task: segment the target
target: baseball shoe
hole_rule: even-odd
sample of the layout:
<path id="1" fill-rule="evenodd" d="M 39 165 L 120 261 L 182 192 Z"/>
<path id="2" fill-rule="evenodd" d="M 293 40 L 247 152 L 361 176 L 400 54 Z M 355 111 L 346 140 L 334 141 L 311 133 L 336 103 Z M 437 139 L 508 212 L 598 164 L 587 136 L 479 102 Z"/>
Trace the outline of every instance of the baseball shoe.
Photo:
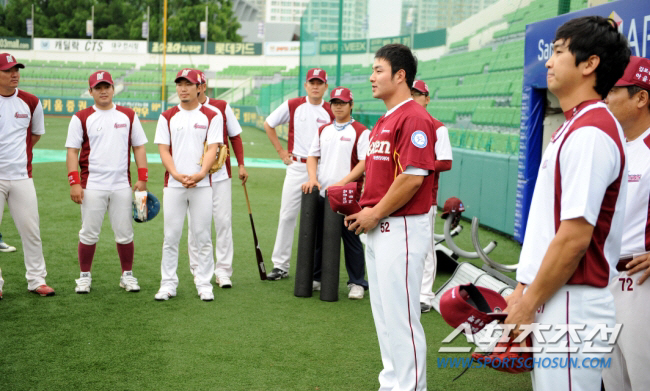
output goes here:
<path id="1" fill-rule="evenodd" d="M 289 277 L 289 273 L 281 269 L 277 268 L 273 268 L 271 272 L 272 273 L 267 274 L 267 280 L 278 280 Z"/>
<path id="2" fill-rule="evenodd" d="M 363 286 L 354 284 L 349 284 L 348 286 L 350 290 L 349 291 L 348 298 L 351 299 L 355 300 L 359 300 L 363 299 L 365 291 Z"/>
<path id="3" fill-rule="evenodd" d="M 217 285 L 218 284 L 220 288 L 232 288 L 232 283 L 229 277 L 225 276 L 216 276 L 215 278 L 216 280 Z"/>
<path id="4" fill-rule="evenodd" d="M 420 302 L 421 313 L 426 313 L 431 311 L 432 307 L 433 306 L 426 303 Z"/>
<path id="5" fill-rule="evenodd" d="M 3 298 L 2 292 L 0 289 L 0 300 L 4 299 Z"/>
<path id="6" fill-rule="evenodd" d="M 158 301 L 164 301 L 168 300 L 172 297 L 175 297 L 176 295 L 175 293 L 167 292 L 169 291 L 159 290 L 155 295 L 155 300 Z"/>
<path id="7" fill-rule="evenodd" d="M 0 241 L 0 252 L 15 252 L 16 250 L 16 248 L 7 244 L 4 242 Z"/>
<path id="8" fill-rule="evenodd" d="M 313 291 L 320 291 L 321 289 L 321 282 L 319 281 L 313 281 L 312 285 Z"/>
<path id="9" fill-rule="evenodd" d="M 90 292 L 91 288 L 91 284 L 92 280 L 90 272 L 81 272 L 80 274 L 80 278 L 75 280 L 76 283 L 75 292 L 79 294 L 86 294 Z"/>
<path id="10" fill-rule="evenodd" d="M 139 292 L 140 288 L 138 284 L 138 279 L 133 276 L 132 271 L 124 271 L 120 279 L 120 287 L 124 289 L 128 292 Z"/>
<path id="11" fill-rule="evenodd" d="M 205 292 L 203 292 L 199 293 L 199 296 L 202 301 L 212 301 L 214 300 L 214 296 L 213 292 L 207 291 Z"/>
<path id="12" fill-rule="evenodd" d="M 30 292 L 38 294 L 43 297 L 47 296 L 51 296 L 55 295 L 55 291 L 52 288 L 45 284 L 44 284 L 31 291 L 30 289 Z"/>

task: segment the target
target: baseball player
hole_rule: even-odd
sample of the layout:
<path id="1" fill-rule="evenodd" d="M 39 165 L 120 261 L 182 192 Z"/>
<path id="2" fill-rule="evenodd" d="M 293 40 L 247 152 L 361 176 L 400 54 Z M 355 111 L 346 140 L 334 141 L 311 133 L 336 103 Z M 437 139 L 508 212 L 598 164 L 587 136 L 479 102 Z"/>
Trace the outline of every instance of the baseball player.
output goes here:
<path id="1" fill-rule="evenodd" d="M 16 250 L 17 249 L 13 246 L 9 245 L 3 241 L 1 232 L 0 234 L 0 252 L 15 252 Z"/>
<path id="2" fill-rule="evenodd" d="M 420 298 L 420 303 L 421 313 L 430 312 L 435 296 L 433 290 L 433 286 L 435 279 L 437 262 L 434 236 L 435 218 L 437 211 L 437 195 L 440 173 L 451 169 L 452 165 L 452 151 L 447 128 L 439 121 L 432 117 L 436 126 L 436 142 L 434 147 L 436 154 L 432 205 L 428 214 L 430 221 L 432 232 L 432 248 L 425 260 L 422 284 Z M 421 80 L 415 80 L 411 89 L 411 95 L 414 101 L 421 105 L 426 109 L 430 101 L 429 88 L 425 82 Z"/>
<path id="3" fill-rule="evenodd" d="M 216 283 L 222 288 L 228 288 L 232 287 L 231 277 L 233 272 L 232 266 L 233 256 L 232 224 L 232 205 L 231 198 L 232 192 L 230 159 L 227 158 L 223 167 L 211 175 L 212 199 L 212 211 L 216 233 L 215 254 L 216 259 L 215 272 Z M 248 175 L 244 165 L 244 154 L 241 136 L 242 129 L 233 111 L 226 101 L 209 98 L 205 95 L 207 87 L 207 78 L 203 72 L 199 71 L 201 83 L 199 87 L 199 102 L 205 107 L 220 112 L 224 121 L 224 133 L 223 137 L 224 143 L 228 145 L 227 140 L 229 140 L 238 162 L 238 175 L 243 184 L 247 181 Z M 188 231 L 188 244 L 190 267 L 193 273 L 198 264 L 198 249 L 193 241 L 194 234 L 191 227 Z"/>
<path id="4" fill-rule="evenodd" d="M 296 219 L 300 210 L 301 198 L 301 185 L 309 179 L 306 167 L 307 157 L 311 143 L 320 127 L 331 122 L 334 118 L 329 104 L 322 99 L 328 87 L 327 82 L 327 75 L 324 69 L 314 68 L 308 71 L 304 86 L 308 96 L 291 99 L 282 104 L 268 116 L 264 124 L 267 135 L 281 158 L 287 167 L 282 193 L 282 198 L 276 239 L 272 256 L 273 268 L 267 275 L 267 280 L 277 280 L 288 277 Z M 284 150 L 277 136 L 275 128 L 279 125 L 289 123 L 288 142 L 287 150 Z"/>
<path id="5" fill-rule="evenodd" d="M 626 391 L 646 389 L 650 388 L 650 374 L 645 363 L 650 347 L 650 340 L 646 331 L 650 318 L 647 301 L 650 296 L 650 284 L 644 282 L 650 274 L 650 227 L 648 217 L 650 194 L 650 59 L 632 56 L 623 76 L 610 91 L 605 102 L 622 126 L 627 141 L 628 173 L 628 187 L 621 250 L 622 257 L 616 267 L 621 273 L 610 282 L 609 288 L 614 298 L 616 310 L 616 323 L 623 325 L 612 354 L 611 366 L 603 370 L 603 381 L 606 389 Z"/>
<path id="6" fill-rule="evenodd" d="M 0 53 L 0 130 L 0 223 L 6 201 L 22 241 L 28 286 L 28 290 L 43 296 L 52 296 L 56 292 L 44 282 L 47 275 L 40 234 L 37 197 L 32 176 L 32 149 L 45 132 L 43 109 L 38 97 L 17 88 L 20 80 L 20 70 L 24 65 L 16 61 L 15 57 L 8 53 Z"/>
<path id="7" fill-rule="evenodd" d="M 417 61 L 408 47 L 400 44 L 389 44 L 376 51 L 371 80 L 373 97 L 384 100 L 387 110 L 372 129 L 366 160 L 366 183 L 360 200 L 361 212 L 345 217 L 351 231 L 367 233 L 366 255 L 372 312 L 378 336 L 383 368 L 379 375 L 380 390 L 427 390 L 425 333 L 420 322 L 420 292 L 425 257 L 431 250 L 431 228 L 428 213 L 431 207 L 432 190 L 435 167 L 436 124 L 424 108 L 412 100 L 410 91 L 417 69 Z"/>
<path id="8" fill-rule="evenodd" d="M 201 105 L 198 100 L 200 84 L 200 77 L 197 71 L 192 69 L 184 69 L 179 71 L 175 80 L 177 92 L 181 103 L 161 114 L 158 122 L 154 143 L 158 144 L 162 162 L 166 170 L 163 194 L 164 224 L 164 239 L 161 266 L 161 287 L 155 296 L 156 300 L 163 301 L 175 296 L 178 283 L 178 278 L 176 272 L 178 264 L 178 248 L 186 213 L 191 216 L 189 223 L 194 234 L 194 242 L 198 250 L 197 265 L 194 271 L 194 280 L 200 299 L 204 301 L 212 301 L 214 297 L 210 280 L 214 272 L 214 263 L 212 258 L 211 225 L 212 214 L 204 212 L 206 205 L 212 205 L 212 190 L 208 172 L 215 159 L 218 145 L 223 142 L 223 119 L 219 111 L 214 111 Z M 204 155 L 204 142 L 209 146 Z"/>
<path id="9" fill-rule="evenodd" d="M 309 194 L 316 185 L 320 191 L 319 202 L 319 217 L 317 227 L 315 255 L 314 260 L 314 286 L 316 290 L 320 289 L 322 257 L 322 226 L 323 210 L 325 203 L 325 190 L 332 185 L 343 185 L 349 182 L 344 181 L 348 175 L 355 178 L 359 194 L 363 184 L 363 174 L 365 170 L 365 158 L 368 146 L 369 130 L 363 125 L 351 118 L 351 114 L 353 107 L 353 96 L 350 90 L 344 87 L 337 87 L 331 91 L 330 103 L 335 120 L 329 124 L 321 127 L 311 144 L 307 161 L 308 181 L 302 185 L 302 191 Z M 348 274 L 349 299 L 363 300 L 365 290 L 369 288 L 365 277 L 365 270 L 363 248 L 358 236 L 347 230 L 342 230 L 342 237 L 344 245 L 346 267 Z"/>
<path id="10" fill-rule="evenodd" d="M 93 106 L 77 112 L 71 119 L 66 140 L 67 156 L 66 161 L 70 186 L 70 198 L 76 203 L 81 205 L 82 225 L 79 235 L 78 254 L 80 269 L 80 278 L 76 280 L 75 292 L 81 294 L 90 293 L 92 280 L 91 268 L 104 217 L 108 213 L 113 230 L 122 271 L 119 286 L 129 292 L 139 292 L 140 288 L 132 270 L 134 252 L 132 218 L 132 200 L 130 170 L 130 149 L 132 148 L 138 170 L 138 179 L 134 186 L 135 191 L 145 191 L 148 174 L 145 145 L 148 141 L 138 117 L 132 109 L 113 104 L 114 86 L 111 74 L 106 71 L 97 71 L 89 76 L 89 92 L 95 101 Z M 77 167 L 82 168 L 80 174 Z"/>
<path id="11" fill-rule="evenodd" d="M 614 299 L 607 286 L 616 272 L 615 267 L 620 254 L 627 189 L 627 163 L 623 131 L 602 100 L 622 75 L 630 55 L 627 40 L 619 32 L 613 21 L 595 15 L 570 20 L 557 29 L 553 44 L 554 52 L 546 63 L 548 88 L 558 99 L 566 120 L 553 135 L 542 157 L 531 205 L 516 277 L 519 283 L 508 299 L 506 324 L 515 325 L 514 336 L 519 336 L 522 331 L 518 326 L 538 323 L 545 326 L 538 328 L 544 340 L 533 339 L 533 346 L 542 350 L 534 353 L 535 359 L 577 360 L 580 366 L 535 366 L 532 372 L 533 388 L 537 390 L 600 390 L 602 366 L 582 366 L 584 359 L 602 358 L 603 354 L 592 351 L 607 347 L 607 341 L 601 337 L 585 342 L 595 327 L 604 325 L 613 328 L 615 323 Z M 584 329 L 576 331 L 578 338 L 553 338 L 568 325 L 584 325 Z"/>

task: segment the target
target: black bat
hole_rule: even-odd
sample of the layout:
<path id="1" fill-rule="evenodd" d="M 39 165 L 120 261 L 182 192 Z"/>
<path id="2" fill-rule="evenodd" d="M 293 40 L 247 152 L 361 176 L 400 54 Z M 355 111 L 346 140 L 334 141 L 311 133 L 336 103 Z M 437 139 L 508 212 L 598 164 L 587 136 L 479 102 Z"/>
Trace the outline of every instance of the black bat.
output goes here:
<path id="1" fill-rule="evenodd" d="M 243 184 L 249 214 L 253 235 L 259 274 L 261 280 L 266 280 L 267 278 L 264 261 L 257 237 L 252 214 L 251 209 L 250 203 L 245 184 Z"/>

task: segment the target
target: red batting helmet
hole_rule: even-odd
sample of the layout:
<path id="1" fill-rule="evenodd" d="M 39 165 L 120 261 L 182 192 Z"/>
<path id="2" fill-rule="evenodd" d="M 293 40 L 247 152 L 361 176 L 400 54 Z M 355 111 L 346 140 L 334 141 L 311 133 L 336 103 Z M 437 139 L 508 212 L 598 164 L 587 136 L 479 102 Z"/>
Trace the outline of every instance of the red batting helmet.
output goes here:
<path id="1" fill-rule="evenodd" d="M 497 292 L 487 288 L 479 287 L 471 284 L 457 286 L 445 292 L 440 299 L 440 312 L 444 320 L 451 326 L 455 328 L 464 323 L 469 323 L 473 334 L 478 332 L 491 322 L 495 320 L 505 319 L 505 314 L 501 312 L 506 308 L 507 304 L 504 298 Z"/>
<path id="2" fill-rule="evenodd" d="M 443 210 L 441 218 L 445 220 L 450 213 L 461 212 L 465 211 L 465 208 L 461 200 L 455 197 L 450 197 L 452 198 L 447 199 L 444 205 Z"/>

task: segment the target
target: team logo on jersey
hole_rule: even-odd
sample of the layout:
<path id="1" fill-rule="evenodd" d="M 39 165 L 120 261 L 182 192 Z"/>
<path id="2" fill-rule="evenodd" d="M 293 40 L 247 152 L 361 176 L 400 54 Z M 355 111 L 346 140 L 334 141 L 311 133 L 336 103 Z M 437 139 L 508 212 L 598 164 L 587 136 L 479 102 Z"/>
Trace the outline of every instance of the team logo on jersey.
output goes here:
<path id="1" fill-rule="evenodd" d="M 418 148 L 423 148 L 427 146 L 428 142 L 427 136 L 426 135 L 423 131 L 419 130 L 412 134 L 411 139 L 412 144 Z"/>
<path id="2" fill-rule="evenodd" d="M 381 133 L 390 133 L 391 130 L 389 129 L 382 129 Z"/>
<path id="3" fill-rule="evenodd" d="M 15 118 L 27 118 L 30 116 L 27 114 L 23 114 L 16 112 L 15 114 Z"/>
<path id="4" fill-rule="evenodd" d="M 383 154 L 390 155 L 390 148 L 391 146 L 390 141 L 374 141 L 370 143 L 367 154 L 369 156 L 372 154 Z"/>
<path id="5" fill-rule="evenodd" d="M 127 126 L 127 124 L 121 124 L 115 123 L 114 126 L 116 129 L 119 128 L 126 128 Z"/>
<path id="6" fill-rule="evenodd" d="M 640 182 L 642 175 L 640 174 L 634 174 L 632 175 L 628 175 L 628 182 L 630 183 Z"/>
<path id="7" fill-rule="evenodd" d="M 322 124 L 328 123 L 328 121 L 320 118 L 317 118 L 317 122 L 320 123 L 324 123 Z"/>
<path id="8" fill-rule="evenodd" d="M 339 139 L 342 141 L 352 141 L 351 138 L 347 138 L 343 136 Z"/>
<path id="9" fill-rule="evenodd" d="M 542 165 L 542 169 L 545 169 L 547 166 L 548 160 L 545 160 Z"/>
<path id="10" fill-rule="evenodd" d="M 207 129 L 207 126 L 205 125 L 201 125 L 197 123 L 197 124 L 194 125 L 194 128 L 197 129 Z"/>

